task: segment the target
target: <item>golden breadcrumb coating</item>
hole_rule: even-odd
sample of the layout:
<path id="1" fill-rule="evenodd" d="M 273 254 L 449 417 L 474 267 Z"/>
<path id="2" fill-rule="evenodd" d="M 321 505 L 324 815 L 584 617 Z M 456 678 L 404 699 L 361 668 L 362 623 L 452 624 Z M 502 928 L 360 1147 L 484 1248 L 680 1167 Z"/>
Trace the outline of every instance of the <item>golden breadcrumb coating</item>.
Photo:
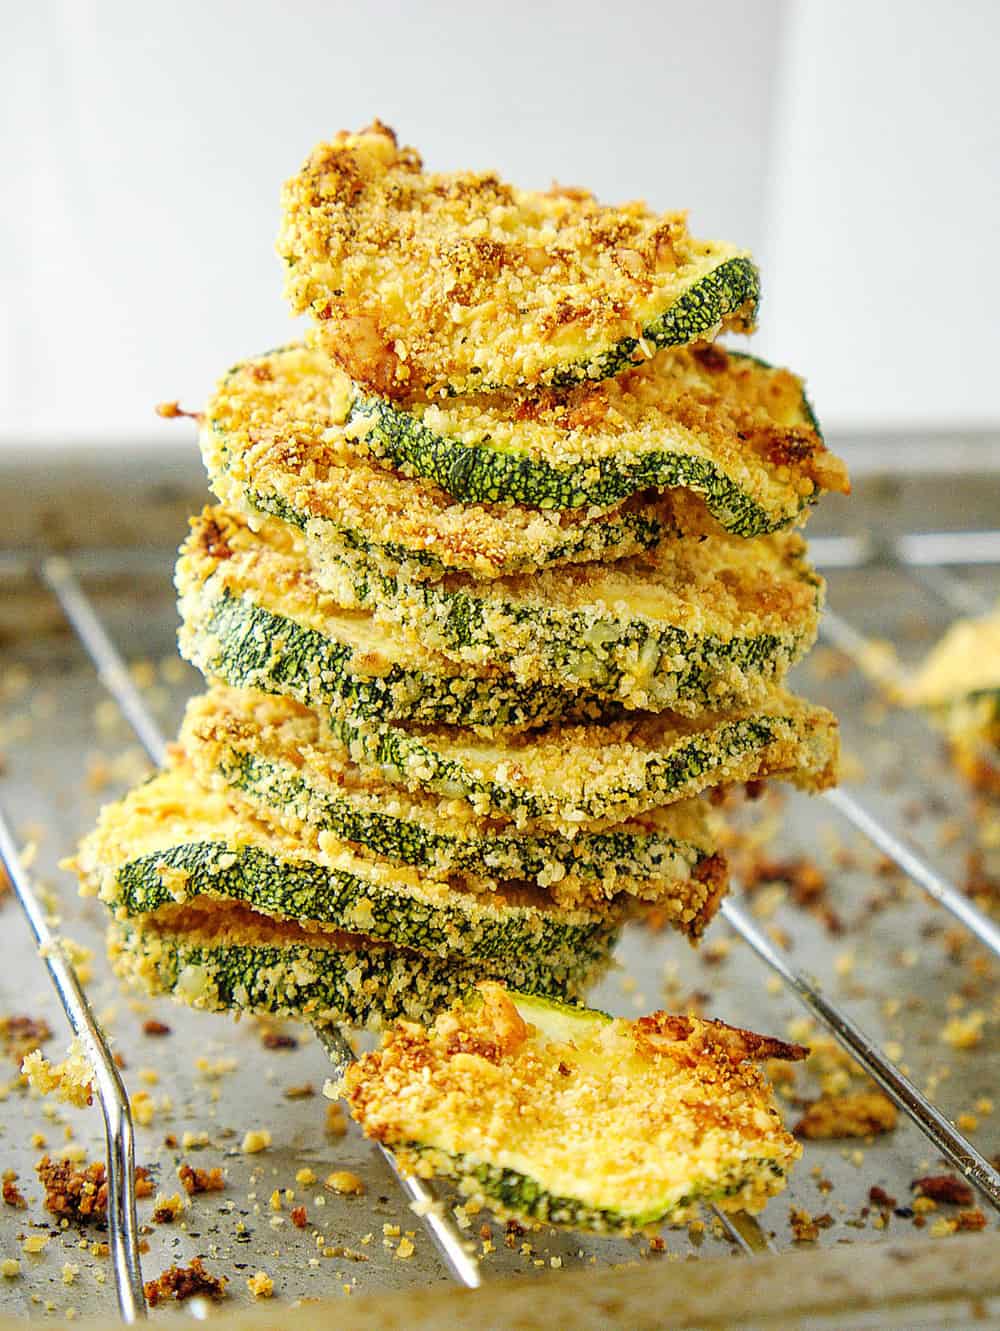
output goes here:
<path id="1" fill-rule="evenodd" d="M 635 1022 L 528 1000 L 485 982 L 474 1000 L 439 1016 L 430 1029 L 404 1021 L 387 1032 L 379 1049 L 348 1068 L 338 1089 L 366 1133 L 392 1148 L 406 1166 L 425 1176 L 442 1173 L 460 1177 L 465 1191 L 491 1199 L 490 1179 L 500 1184 L 503 1210 L 591 1228 L 634 1227 L 665 1217 L 681 1218 L 701 1195 L 727 1209 L 757 1211 L 784 1185 L 784 1174 L 802 1150 L 782 1125 L 771 1089 L 756 1063 L 768 1057 L 802 1058 L 806 1050 L 716 1022 L 658 1012 Z"/>
<path id="2" fill-rule="evenodd" d="M 554 512 L 508 503 L 458 503 L 433 481 L 406 477 L 368 457 L 347 426 L 353 391 L 347 377 L 330 368 L 324 357 L 303 347 L 290 347 L 236 366 L 221 381 L 202 418 L 199 439 L 211 486 L 225 504 L 274 514 L 300 526 L 319 548 L 361 547 L 393 566 L 410 560 L 415 576 L 437 576 L 445 569 L 463 570 L 483 579 L 558 563 L 625 556 L 678 529 L 693 535 L 720 529 L 699 499 L 682 491 L 666 495 L 644 493 L 617 504 Z"/>
<path id="3" fill-rule="evenodd" d="M 359 133 L 342 132 L 313 151 L 300 172 L 285 184 L 278 248 L 287 265 L 286 292 L 295 313 L 312 313 L 322 342 L 355 379 L 387 395 L 447 389 L 466 391 L 484 384 L 529 385 L 552 381 L 562 369 L 582 363 L 583 377 L 603 377 L 609 372 L 601 358 L 623 340 L 630 340 L 637 359 L 650 352 L 643 336 L 698 279 L 710 276 L 728 260 L 748 260 L 744 251 L 691 237 L 683 213 L 655 214 L 639 201 L 616 208 L 601 205 L 585 190 L 554 188 L 546 194 L 519 190 L 490 173 L 425 173 L 416 150 L 398 146 L 394 132 L 377 122 Z M 697 332 L 709 341 L 722 325 L 745 330 L 754 318 L 756 289 L 752 271 L 745 280 L 754 286 L 705 318 Z"/>

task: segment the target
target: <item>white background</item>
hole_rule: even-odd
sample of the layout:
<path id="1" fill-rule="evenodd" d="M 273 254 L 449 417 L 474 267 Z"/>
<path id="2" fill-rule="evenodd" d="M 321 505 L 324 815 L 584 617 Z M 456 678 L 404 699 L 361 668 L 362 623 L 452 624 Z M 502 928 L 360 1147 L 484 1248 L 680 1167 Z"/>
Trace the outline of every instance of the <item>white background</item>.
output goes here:
<path id="1" fill-rule="evenodd" d="M 178 435 L 151 415 L 155 401 L 177 397 L 193 408 L 229 363 L 295 335 L 280 293 L 281 269 L 273 251 L 280 186 L 317 140 L 380 115 L 435 168 L 493 167 L 523 185 L 585 184 L 610 201 L 640 196 L 659 208 L 689 207 L 695 230 L 751 246 L 762 262 L 765 298 L 758 349 L 804 372 L 829 429 L 982 426 L 1000 423 L 996 373 L 1000 295 L 1000 123 L 995 94 L 1000 55 L 1000 6 L 990 0 L 917 3 L 904 0 L 715 0 L 709 5 L 653 0 L 497 3 L 180 0 L 155 5 L 131 0 L 35 0 L 4 6 L 0 69 L 0 446 L 126 441 L 169 445 Z"/>

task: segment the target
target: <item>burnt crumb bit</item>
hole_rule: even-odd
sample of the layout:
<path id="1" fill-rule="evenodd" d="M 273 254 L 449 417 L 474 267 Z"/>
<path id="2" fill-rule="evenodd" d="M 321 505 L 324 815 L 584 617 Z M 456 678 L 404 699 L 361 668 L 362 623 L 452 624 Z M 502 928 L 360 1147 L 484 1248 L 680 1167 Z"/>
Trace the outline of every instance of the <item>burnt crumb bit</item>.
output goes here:
<path id="1" fill-rule="evenodd" d="M 291 1222 L 296 1228 L 301 1229 L 306 1228 L 308 1224 L 306 1207 L 302 1204 L 293 1208 L 290 1213 L 290 1218 Z"/>
<path id="2" fill-rule="evenodd" d="M 211 1276 L 205 1269 L 201 1258 L 195 1257 L 188 1267 L 173 1266 L 164 1270 L 156 1279 L 145 1282 L 144 1291 L 149 1307 L 155 1307 L 165 1301 L 173 1300 L 181 1302 L 198 1295 L 218 1301 L 226 1297 L 227 1278 Z"/>
<path id="3" fill-rule="evenodd" d="M 289 1033 L 271 1029 L 262 1031 L 261 1042 L 265 1049 L 274 1050 L 297 1049 L 299 1043 L 297 1037 Z"/>
<path id="4" fill-rule="evenodd" d="M 172 1028 L 162 1021 L 155 1019 L 149 1019 L 143 1022 L 142 1030 L 143 1034 L 150 1037 L 163 1037 L 172 1034 Z"/>
<path id="5" fill-rule="evenodd" d="M 178 1177 L 187 1194 L 192 1196 L 210 1192 L 216 1192 L 224 1190 L 226 1185 L 225 1177 L 221 1168 L 216 1166 L 209 1169 L 193 1168 L 186 1163 L 182 1163 L 177 1170 Z"/>
<path id="6" fill-rule="evenodd" d="M 78 1222 L 104 1218 L 107 1207 L 106 1167 L 102 1161 L 78 1167 L 68 1160 L 53 1160 L 46 1154 L 35 1166 L 40 1181 L 45 1190 L 44 1207 L 50 1214 Z M 136 1194 L 139 1198 L 152 1196 L 153 1188 L 146 1166 L 137 1166 L 135 1172 Z"/>
<path id="7" fill-rule="evenodd" d="M 515 1220 L 511 1219 L 506 1222 L 504 1242 L 506 1247 L 513 1249 L 517 1247 L 519 1242 L 523 1237 L 525 1233 L 525 1228 Z"/>
<path id="8" fill-rule="evenodd" d="M 2 1200 L 5 1205 L 19 1209 L 24 1209 L 28 1206 L 26 1200 L 17 1186 L 18 1175 L 12 1170 L 7 1170 L 2 1177 Z"/>
<path id="9" fill-rule="evenodd" d="M 0 1018 L 0 1046 L 5 1054 L 19 1066 L 25 1057 L 51 1038 L 52 1032 L 45 1019 L 35 1019 L 25 1015 L 17 1014 Z"/>
<path id="10" fill-rule="evenodd" d="M 911 1188 L 920 1196 L 928 1198 L 936 1202 L 971 1207 L 974 1201 L 974 1193 L 970 1184 L 951 1173 L 935 1176 L 926 1176 L 912 1181 Z"/>
<path id="11" fill-rule="evenodd" d="M 869 1200 L 872 1205 L 893 1210 L 897 1204 L 897 1199 L 888 1194 L 884 1189 L 877 1185 L 873 1185 L 869 1190 L 868 1196 Z"/>
<path id="12" fill-rule="evenodd" d="M 966 1231 L 980 1231 L 986 1229 L 987 1219 L 983 1211 L 977 1207 L 971 1210 L 961 1211 L 956 1218 L 958 1229 Z"/>
<path id="13" fill-rule="evenodd" d="M 834 1222 L 833 1218 L 828 1212 L 815 1217 L 805 1209 L 792 1206 L 789 1213 L 789 1223 L 795 1242 L 813 1242 L 817 1240 L 821 1231 L 830 1228 Z"/>

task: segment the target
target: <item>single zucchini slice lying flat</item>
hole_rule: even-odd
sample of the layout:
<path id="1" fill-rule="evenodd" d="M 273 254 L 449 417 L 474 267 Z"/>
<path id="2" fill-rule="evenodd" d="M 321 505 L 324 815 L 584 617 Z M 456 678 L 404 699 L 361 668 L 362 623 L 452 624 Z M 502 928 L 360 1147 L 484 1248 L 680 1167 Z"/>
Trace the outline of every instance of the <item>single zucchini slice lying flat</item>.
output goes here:
<path id="1" fill-rule="evenodd" d="M 338 569 L 319 566 L 314 577 L 340 601 L 370 610 L 379 624 L 455 661 L 483 672 L 499 661 L 521 684 L 584 690 L 632 709 L 677 711 L 689 714 L 759 699 L 802 657 L 815 640 L 825 583 L 806 561 L 804 540 L 793 532 L 746 541 L 722 534 L 698 541 L 666 540 L 653 550 L 614 563 L 578 565 L 484 582 L 457 573 L 433 583 L 385 573 L 359 553 L 347 556 Z"/>
<path id="2" fill-rule="evenodd" d="M 181 653 L 208 677 L 218 677 L 233 685 L 289 694 L 306 704 L 373 718 L 410 718 L 491 728 L 530 726 L 572 713 L 589 716 L 598 710 L 596 702 L 545 685 L 523 685 L 493 669 L 474 673 L 375 624 L 368 611 L 345 610 L 316 584 L 297 533 L 281 522 L 263 522 L 255 533 L 243 519 L 215 507 L 192 519 L 190 535 L 181 550 L 176 576 L 182 625 L 179 635 Z"/>
<path id="3" fill-rule="evenodd" d="M 278 517 L 303 531 L 320 550 L 361 549 L 389 569 L 404 565 L 412 576 L 437 577 L 450 568 L 486 578 L 558 564 L 625 557 L 681 530 L 694 535 L 718 528 L 701 501 L 683 492 L 639 494 L 616 505 L 578 509 L 570 513 L 546 512 L 516 504 L 458 503 L 432 481 L 406 477 L 367 457 L 346 427 L 354 390 L 349 380 L 318 354 L 299 346 L 277 351 L 234 367 L 220 383 L 201 420 L 199 441 L 212 490 L 231 508 Z"/>
<path id="4" fill-rule="evenodd" d="M 758 272 L 746 253 L 723 243 L 698 241 L 689 234 L 684 213 L 655 214 L 637 202 L 617 208 L 602 205 L 584 191 L 554 188 L 545 194 L 515 189 L 491 173 L 425 173 L 415 149 L 398 147 L 393 131 L 378 123 L 357 134 L 344 133 L 317 147 L 285 188 L 278 250 L 287 263 L 286 292 L 295 313 L 311 312 L 323 345 L 355 379 L 390 397 L 416 391 L 461 392 L 607 378 L 652 353 L 653 348 L 711 339 L 722 326 L 748 332 L 756 318 Z"/>
<path id="5" fill-rule="evenodd" d="M 837 721 L 830 712 L 777 688 L 761 704 L 687 719 L 668 712 L 576 725 L 552 726 L 535 733 L 481 738 L 468 731 L 360 721 L 348 716 L 331 719 L 330 730 L 361 768 L 412 791 L 427 791 L 468 801 L 478 816 L 506 818 L 519 827 L 552 830 L 571 836 L 582 829 L 599 830 L 713 787 L 777 776 L 808 790 L 821 790 L 835 783 L 839 751 Z"/>
<path id="6" fill-rule="evenodd" d="M 687 800 L 600 832 L 583 832 L 570 839 L 554 833 L 520 832 L 508 823 L 477 818 L 466 801 L 408 792 L 362 772 L 326 734 L 317 716 L 288 699 L 217 687 L 189 702 L 179 741 L 200 782 L 242 800 L 267 821 L 285 828 L 305 844 L 323 846 L 332 837 L 358 845 L 387 858 L 443 876 L 459 873 L 490 885 L 513 879 L 536 881 L 558 906 L 591 908 L 623 893 L 654 903 L 670 923 L 693 938 L 700 936 L 715 911 L 726 885 L 726 868 L 704 800 Z"/>
<path id="7" fill-rule="evenodd" d="M 408 475 L 429 477 L 457 500 L 480 503 L 511 501 L 553 510 L 612 504 L 649 487 L 680 487 L 697 492 L 724 529 L 748 538 L 790 526 L 823 491 L 849 489 L 845 465 L 827 451 L 799 377 L 754 358 L 713 346 L 670 350 L 604 384 L 561 393 L 540 393 L 529 399 L 506 394 L 402 404 L 357 390 L 351 409 L 350 430 L 375 456 L 387 459 Z"/>
<path id="8" fill-rule="evenodd" d="M 948 741 L 956 768 L 974 788 L 1000 796 L 1000 608 L 977 619 L 956 620 L 930 654 L 906 690 L 905 699 L 911 706 L 925 707 Z"/>
<path id="9" fill-rule="evenodd" d="M 379 1028 L 401 1017 L 424 1022 L 472 988 L 481 977 L 481 967 L 377 943 L 366 937 L 306 930 L 293 923 L 273 921 L 238 906 L 209 906 L 202 904 L 139 919 L 113 920 L 108 933 L 108 951 L 115 974 L 150 994 L 167 995 L 200 1009 L 274 1014 L 316 1022 Z"/>
<path id="10" fill-rule="evenodd" d="M 534 978 L 542 971 L 560 986 L 580 985 L 609 955 L 623 911 L 614 905 L 588 910 L 558 908 L 542 890 L 517 884 L 478 894 L 460 882 L 435 881 L 411 868 L 364 856 L 329 836 L 322 847 L 308 847 L 291 835 L 236 813 L 219 793 L 200 789 L 189 766 L 181 760 L 103 811 L 97 829 L 82 842 L 74 865 L 84 891 L 98 895 L 117 913 L 125 917 L 153 915 L 187 902 L 236 903 L 273 919 L 294 921 L 311 932 L 349 932 L 435 955 L 474 959 L 495 974 Z"/>
<path id="11" fill-rule="evenodd" d="M 342 1093 L 363 1130 L 389 1147 L 405 1167 L 426 1178 L 438 1174 L 459 1179 L 462 1191 L 507 1216 L 596 1231 L 630 1231 L 665 1219 L 684 1220 L 699 1200 L 730 1210 L 757 1212 L 779 1191 L 802 1148 L 783 1127 L 772 1091 L 756 1063 L 768 1058 L 801 1059 L 807 1050 L 717 1022 L 659 1012 L 632 1022 L 507 991 L 495 983 L 483 983 L 475 997 L 439 1016 L 431 1028 L 402 1022 L 384 1034 L 381 1048 L 349 1067 L 332 1093 Z"/>

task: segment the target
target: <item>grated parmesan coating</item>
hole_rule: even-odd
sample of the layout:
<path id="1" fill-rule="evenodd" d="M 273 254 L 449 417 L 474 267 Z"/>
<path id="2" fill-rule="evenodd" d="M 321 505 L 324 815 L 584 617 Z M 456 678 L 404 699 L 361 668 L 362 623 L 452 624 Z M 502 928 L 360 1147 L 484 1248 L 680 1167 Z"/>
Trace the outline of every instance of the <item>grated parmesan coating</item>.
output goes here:
<path id="1" fill-rule="evenodd" d="M 112 922 L 107 936 L 111 967 L 122 980 L 151 994 L 168 994 L 187 1005 L 204 1010 L 264 1013 L 310 1021 L 378 1028 L 401 1017 L 424 1022 L 469 991 L 483 978 L 481 966 L 402 949 L 359 936 L 310 931 L 290 922 L 277 922 L 237 906 L 210 907 L 204 905 L 179 907 L 167 915 Z M 561 998 L 574 996 L 585 987 L 567 993 L 540 963 L 532 968 L 532 990 Z"/>
<path id="2" fill-rule="evenodd" d="M 85 894 L 98 895 L 120 918 L 154 916 L 168 919 L 187 905 L 244 906 L 272 920 L 291 920 L 311 933 L 352 933 L 441 956 L 473 957 L 484 969 L 519 982 L 536 958 L 556 980 L 570 985 L 586 978 L 608 955 L 624 913 L 621 903 L 592 902 L 589 909 L 557 906 L 542 889 L 524 884 L 499 885 L 495 891 L 477 892 L 456 875 L 448 881 L 356 851 L 329 835 L 314 847 L 231 807 L 219 792 L 200 789 L 188 764 L 177 754 L 174 765 L 102 810 L 96 830 L 83 839 L 73 865 Z"/>
<path id="3" fill-rule="evenodd" d="M 485 582 L 451 573 L 435 583 L 383 571 L 361 551 L 346 551 L 332 567 L 310 543 L 309 553 L 316 582 L 341 599 L 365 608 L 390 633 L 480 672 L 499 663 L 521 683 L 584 691 L 631 709 L 674 710 L 690 714 L 761 698 L 813 644 L 826 584 L 806 561 L 804 540 L 796 533 L 782 533 L 747 541 L 727 535 L 708 536 L 699 541 L 667 539 L 649 551 L 609 564 L 579 564 Z"/>
<path id="4" fill-rule="evenodd" d="M 651 360 L 603 384 L 537 392 L 532 397 L 498 394 L 399 404 L 355 390 L 347 433 L 375 456 L 387 459 L 408 475 L 428 476 L 461 501 L 514 500 L 544 508 L 564 509 L 617 501 L 650 486 L 687 488 L 697 492 L 723 527 L 746 537 L 792 525 L 824 490 L 849 491 L 846 466 L 826 449 L 800 378 L 787 370 L 717 346 L 665 349 Z"/>
<path id="5" fill-rule="evenodd" d="M 756 1063 L 766 1058 L 802 1058 L 806 1050 L 713 1021 L 658 1012 L 633 1022 L 582 1009 L 561 1008 L 483 983 L 475 999 L 440 1015 L 430 1029 L 404 1021 L 385 1033 L 381 1047 L 348 1068 L 338 1089 L 366 1133 L 392 1149 L 404 1166 L 425 1177 L 440 1173 L 460 1179 L 463 1191 L 507 1215 L 596 1230 L 631 1230 L 662 1219 L 685 1220 L 700 1198 L 730 1210 L 759 1211 L 783 1183 L 801 1148 L 783 1127 L 772 1091 Z"/>
<path id="6" fill-rule="evenodd" d="M 482 738 L 471 731 L 385 723 L 355 723 L 350 717 L 331 720 L 330 734 L 343 744 L 356 764 L 410 790 L 426 790 L 467 800 L 479 816 L 501 816 L 521 827 L 541 828 L 571 835 L 583 828 L 598 830 L 721 785 L 781 777 L 808 791 L 822 790 L 836 782 L 839 757 L 838 726 L 832 712 L 776 688 L 758 705 L 687 718 L 672 713 L 644 714 L 577 725 L 551 726 L 539 731 Z"/>
<path id="7" fill-rule="evenodd" d="M 209 678 L 220 677 L 230 684 L 292 694 L 305 704 L 374 717 L 416 718 L 489 728 L 536 725 L 556 717 L 592 715 L 599 711 L 595 700 L 554 687 L 522 685 L 495 667 L 473 672 L 378 626 L 369 612 L 342 608 L 341 598 L 319 586 L 295 529 L 277 520 L 262 521 L 256 531 L 242 518 L 216 506 L 191 520 L 191 532 L 181 551 L 175 574 L 182 624 L 179 634 L 180 652 Z"/>
<path id="8" fill-rule="evenodd" d="M 695 534 L 719 528 L 700 500 L 683 492 L 640 494 L 614 504 L 592 505 L 563 514 L 510 503 L 457 503 L 434 481 L 406 477 L 368 457 L 347 425 L 353 393 L 350 381 L 314 352 L 295 345 L 234 367 L 220 382 L 202 417 L 198 440 L 212 489 L 229 507 L 280 517 L 302 529 L 316 544 L 366 549 L 389 565 L 412 564 L 414 574 L 431 578 L 450 568 L 484 578 L 556 564 L 629 555 L 680 529 Z"/>
<path id="9" fill-rule="evenodd" d="M 691 237 L 683 213 L 655 214 L 640 202 L 604 207 L 584 190 L 553 188 L 545 194 L 517 189 L 490 173 L 424 173 L 416 150 L 398 147 L 394 132 L 377 122 L 356 135 L 345 131 L 317 147 L 285 188 L 278 251 L 287 264 L 285 290 L 294 312 L 314 315 L 317 337 L 355 379 L 390 397 L 604 378 L 651 354 L 654 346 L 712 339 L 723 326 L 747 332 L 755 322 L 757 273 L 744 250 Z"/>
<path id="10" fill-rule="evenodd" d="M 179 742 L 201 785 L 219 789 L 238 810 L 242 802 L 273 825 L 283 827 L 308 847 L 325 846 L 340 839 L 437 876 L 459 873 L 472 889 L 494 890 L 501 881 L 533 879 L 557 905 L 591 907 L 624 894 L 657 904 L 671 924 L 694 938 L 700 936 L 715 911 L 727 883 L 726 865 L 718 850 L 717 815 L 710 816 L 706 800 L 683 801 L 597 834 L 579 833 L 574 838 L 520 831 L 501 819 L 479 819 L 465 800 L 405 791 L 359 769 L 325 733 L 318 716 L 287 698 L 219 687 L 189 701 Z"/>

